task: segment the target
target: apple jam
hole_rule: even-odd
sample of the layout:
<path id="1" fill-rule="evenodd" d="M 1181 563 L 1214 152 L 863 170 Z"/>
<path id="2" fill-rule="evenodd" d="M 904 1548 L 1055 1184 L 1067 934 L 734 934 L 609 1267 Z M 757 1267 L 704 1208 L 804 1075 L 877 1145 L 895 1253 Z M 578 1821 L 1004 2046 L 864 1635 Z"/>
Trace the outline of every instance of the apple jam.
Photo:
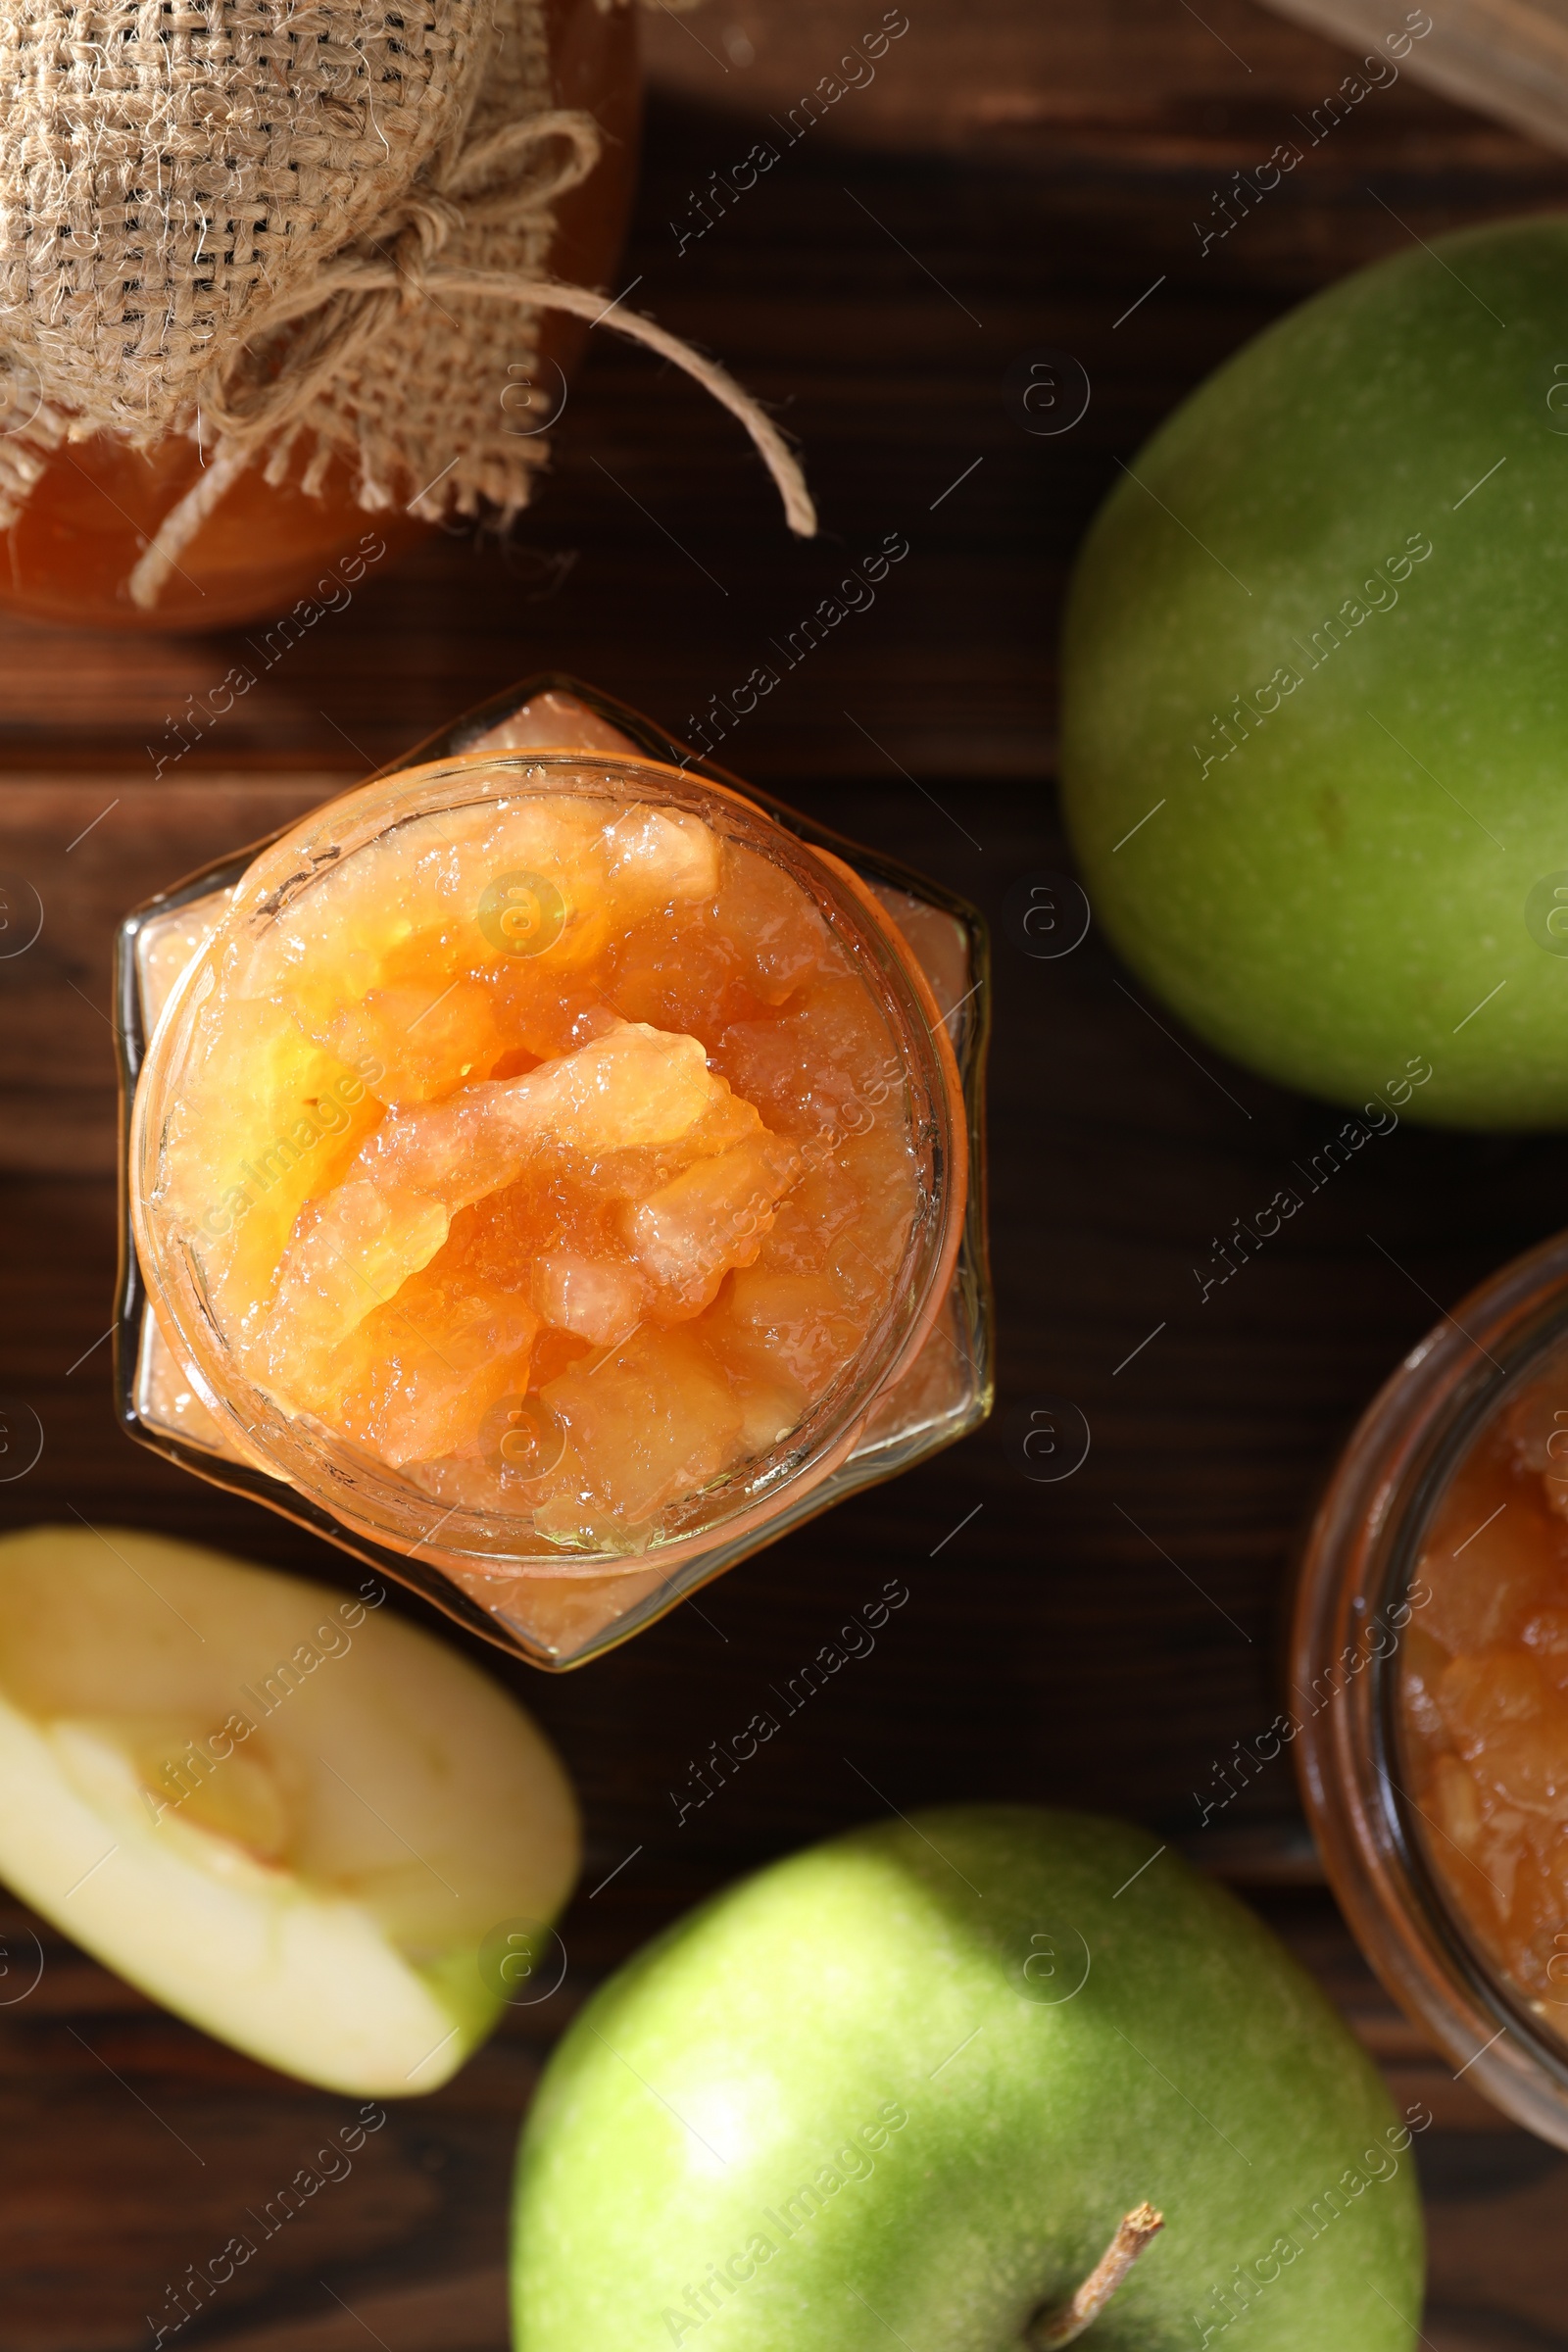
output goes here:
<path id="1" fill-rule="evenodd" d="M 801 873 L 760 846 L 763 819 L 736 797 L 664 791 L 658 771 L 597 754 L 512 754 L 504 766 L 470 754 L 437 805 L 374 784 L 335 806 L 336 829 L 293 836 L 251 867 L 210 945 L 185 972 L 167 1019 L 185 1024 L 165 1099 L 143 1229 L 183 1259 L 205 1322 L 256 1396 L 351 1464 L 370 1462 L 442 1508 L 525 1522 L 535 1551 L 629 1555 L 678 1536 L 716 1489 L 780 1470 L 885 1330 L 922 1205 L 919 1153 L 904 1061 L 861 951 Z"/>
<path id="2" fill-rule="evenodd" d="M 1418 1563 L 1398 1689 L 1409 1787 L 1429 1865 L 1489 1959 L 1516 1984 L 1554 2032 L 1568 2040 L 1568 1358 L 1528 1383 L 1474 1444 L 1447 1485 Z"/>
<path id="3" fill-rule="evenodd" d="M 416 484 L 404 484 L 397 503 L 367 512 L 354 465 L 336 454 L 313 468 L 307 447 L 280 481 L 268 482 L 264 456 L 238 476 L 202 521 L 152 607 L 144 610 L 130 596 L 130 575 L 163 520 L 201 480 L 207 458 L 198 435 L 179 432 L 145 450 L 101 433 L 41 455 L 37 481 L 14 524 L 0 533 L 0 608 L 74 626 L 208 631 L 281 612 L 298 600 L 326 598 L 335 565 L 362 554 L 368 534 L 383 554 L 399 555 L 428 536 L 433 526 L 403 503 Z M 557 198 L 543 273 L 592 287 L 612 279 L 635 188 L 641 89 L 635 10 L 595 0 L 543 0 L 550 106 L 591 114 L 604 135 L 603 151 L 588 177 Z M 565 382 L 581 359 L 589 329 L 577 318 L 548 312 L 538 319 L 537 366 L 524 376 L 520 361 L 495 387 L 503 433 L 525 441 L 560 416 Z M 24 415 L 0 415 L 0 434 L 26 428 Z M 498 39 L 528 38 L 514 24 Z"/>

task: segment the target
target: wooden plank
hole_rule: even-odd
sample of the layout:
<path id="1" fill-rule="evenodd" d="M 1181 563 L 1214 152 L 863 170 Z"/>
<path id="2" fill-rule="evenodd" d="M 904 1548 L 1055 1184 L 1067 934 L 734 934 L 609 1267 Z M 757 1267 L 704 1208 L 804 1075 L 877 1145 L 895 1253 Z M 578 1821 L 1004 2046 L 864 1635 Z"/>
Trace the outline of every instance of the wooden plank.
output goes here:
<path id="1" fill-rule="evenodd" d="M 115 929 L 128 908 L 212 859 L 271 832 L 332 793 L 348 779 L 320 769 L 259 777 L 222 773 L 164 777 L 107 765 L 90 775 L 7 775 L 0 814 L 0 877 L 18 912 L 18 937 L 37 917 L 32 944 L 0 960 L 0 1172 L 111 1175 L 115 1167 L 116 1077 L 111 972 Z"/>

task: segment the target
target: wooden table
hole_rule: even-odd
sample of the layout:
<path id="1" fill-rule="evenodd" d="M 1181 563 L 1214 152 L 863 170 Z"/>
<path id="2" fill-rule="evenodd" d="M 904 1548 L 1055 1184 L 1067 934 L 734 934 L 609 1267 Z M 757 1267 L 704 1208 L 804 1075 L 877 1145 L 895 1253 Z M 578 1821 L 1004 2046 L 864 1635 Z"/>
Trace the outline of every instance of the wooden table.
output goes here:
<path id="1" fill-rule="evenodd" d="M 1402 81 L 1378 93 L 1206 259 L 1193 226 L 1225 175 L 1261 158 L 1347 70 L 1339 51 L 1236 0 L 1112 0 L 1043 17 L 1038 0 L 909 0 L 910 29 L 880 66 L 709 234 L 678 249 L 690 189 L 736 159 L 880 14 L 858 0 L 716 0 L 695 19 L 655 16 L 645 188 L 622 283 L 769 398 L 803 444 L 826 527 L 815 546 L 790 543 L 747 444 L 680 378 L 602 339 L 570 399 L 553 475 L 510 549 L 451 538 L 368 579 L 174 768 L 152 780 L 165 726 L 235 658 L 227 641 L 95 638 L 0 621 L 0 865 L 34 883 L 47 910 L 37 947 L 0 969 L 5 1337 L 0 1385 L 43 1419 L 43 1459 L 1 1497 L 10 1524 L 67 1515 L 164 1528 L 343 1582 L 340 1555 L 128 1446 L 112 1426 L 106 1357 L 115 1243 L 107 937 L 116 911 L 208 856 L 261 831 L 529 668 L 571 667 L 682 727 L 890 529 L 912 546 L 871 612 L 841 626 L 723 748 L 732 763 L 970 892 L 998 921 L 992 1200 L 1004 1407 L 1065 1393 L 1093 1426 L 1089 1462 L 1060 1486 L 1030 1484 L 1000 1421 L 962 1446 L 769 1551 L 605 1663 L 556 1681 L 491 1659 L 561 1742 L 585 1798 L 591 1848 L 560 1993 L 519 2012 L 449 2089 L 402 2108 L 348 2180 L 236 2279 L 181 2340 L 265 2352 L 490 2352 L 504 2344 L 505 2199 L 515 2125 L 550 2042 L 593 1984 L 662 1922 L 735 1872 L 867 1814 L 866 1773 L 896 1805 L 1002 1794 L 1128 1812 L 1251 1888 L 1408 2096 L 1438 2113 L 1420 2151 L 1435 2229 L 1427 2343 L 1439 2352 L 1522 2352 L 1568 2345 L 1568 2160 L 1507 2126 L 1391 2010 L 1292 1839 L 1293 1792 L 1281 1765 L 1200 1839 L 1194 1791 L 1272 1712 L 1292 1546 L 1318 1481 L 1360 1404 L 1444 1300 L 1562 1222 L 1568 1149 L 1554 1139 L 1396 1134 L 1355 1163 L 1238 1288 L 1200 1308 L 1190 1269 L 1276 1163 L 1313 1146 L 1331 1114 L 1200 1055 L 1158 1026 L 1095 935 L 1060 962 L 1030 960 L 1001 919 L 1015 881 L 1067 868 L 1052 794 L 1054 633 L 1067 563 L 1114 465 L 1220 359 L 1299 296 L 1404 240 L 1442 227 L 1568 199 L 1568 164 Z M 0 1996 L 0 2352 L 132 2352 L 172 2284 L 304 2161 L 344 2105 L 245 2062 L 162 2014 L 45 1930 L 42 1980 L 22 2001 L 25 1920 L 11 1908 Z M 668 1792 L 700 1749 L 895 1571 L 913 1595 L 877 1647 L 678 1833 Z M 1088 415 L 1059 439 L 1027 436 L 1002 390 L 1011 361 L 1047 345 L 1076 354 L 1093 385 Z"/>

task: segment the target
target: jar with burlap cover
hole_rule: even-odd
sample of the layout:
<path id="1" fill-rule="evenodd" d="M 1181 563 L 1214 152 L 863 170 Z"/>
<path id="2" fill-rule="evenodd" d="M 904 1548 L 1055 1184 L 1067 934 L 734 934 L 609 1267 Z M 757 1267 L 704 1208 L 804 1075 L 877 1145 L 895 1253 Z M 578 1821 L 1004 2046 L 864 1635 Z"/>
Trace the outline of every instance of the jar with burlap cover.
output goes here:
<path id="1" fill-rule="evenodd" d="M 593 170 L 602 135 L 589 113 L 553 106 L 544 0 L 8 0 L 0 16 L 0 390 L 13 423 L 0 442 L 0 530 L 14 522 L 49 459 L 64 443 L 106 432 L 143 450 L 177 432 L 197 436 L 206 463 L 195 485 L 171 511 L 130 575 L 132 599 L 150 609 L 185 545 L 239 473 L 257 464 L 274 486 L 295 472 L 315 491 L 335 456 L 352 465 L 359 503 L 372 512 L 400 502 L 432 521 L 487 504 L 509 518 L 524 505 L 547 444 L 510 431 L 497 390 L 533 352 L 539 313 L 559 310 L 614 328 L 684 368 L 745 423 L 779 485 L 792 529 L 809 535 L 815 516 L 797 463 L 769 417 L 719 366 L 623 303 L 544 274 L 559 198 Z"/>

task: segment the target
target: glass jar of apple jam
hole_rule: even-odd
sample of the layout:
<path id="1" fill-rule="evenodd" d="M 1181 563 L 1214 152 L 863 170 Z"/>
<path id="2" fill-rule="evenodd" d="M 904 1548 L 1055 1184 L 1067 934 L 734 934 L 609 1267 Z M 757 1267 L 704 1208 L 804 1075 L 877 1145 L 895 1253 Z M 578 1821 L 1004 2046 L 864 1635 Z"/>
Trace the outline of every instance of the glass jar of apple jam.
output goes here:
<path id="1" fill-rule="evenodd" d="M 1568 2148 L 1568 1235 L 1509 1264 L 1422 1341 L 1370 1406 L 1335 1470 L 1306 1544 L 1296 1621 L 1291 1723 L 1307 1805 L 1332 1884 L 1362 1947 L 1392 1993 L 1474 2083 L 1513 2118 Z"/>
<path id="2" fill-rule="evenodd" d="M 180 431 L 145 452 L 104 433 L 43 455 L 37 478 L 16 522 L 0 536 L 0 606 L 32 617 L 104 628 L 212 631 L 280 611 L 313 589 L 337 561 L 359 546 L 369 522 L 384 546 L 397 553 L 423 538 L 432 526 L 398 505 L 368 514 L 358 498 L 355 467 L 338 454 L 313 472 L 309 448 L 299 450 L 283 480 L 270 486 L 261 459 L 237 475 L 201 522 L 149 607 L 132 598 L 131 574 L 162 522 L 202 478 L 204 453 L 197 439 Z M 601 133 L 599 156 L 585 178 L 554 199 L 554 230 L 541 267 L 543 273 L 589 287 L 607 282 L 619 252 L 634 191 L 641 105 L 635 8 L 599 0 L 543 0 L 551 107 L 592 116 Z M 555 421 L 588 332 L 587 322 L 553 311 L 538 318 L 536 355 L 524 373 L 521 363 L 494 390 L 504 434 L 527 439 Z M 0 415 L 0 433 L 26 431 L 29 403 L 19 393 L 12 415 Z"/>
<path id="3" fill-rule="evenodd" d="M 263 847 L 137 910 L 122 930 L 121 1002 L 127 1049 L 129 1222 L 120 1372 L 126 1425 L 175 1458 L 313 1524 L 539 1664 L 578 1663 L 847 1492 L 961 1435 L 989 1405 L 983 1239 L 971 1163 L 986 995 L 983 933 L 961 904 L 745 792 L 616 705 L 544 681 L 518 691 Z"/>

